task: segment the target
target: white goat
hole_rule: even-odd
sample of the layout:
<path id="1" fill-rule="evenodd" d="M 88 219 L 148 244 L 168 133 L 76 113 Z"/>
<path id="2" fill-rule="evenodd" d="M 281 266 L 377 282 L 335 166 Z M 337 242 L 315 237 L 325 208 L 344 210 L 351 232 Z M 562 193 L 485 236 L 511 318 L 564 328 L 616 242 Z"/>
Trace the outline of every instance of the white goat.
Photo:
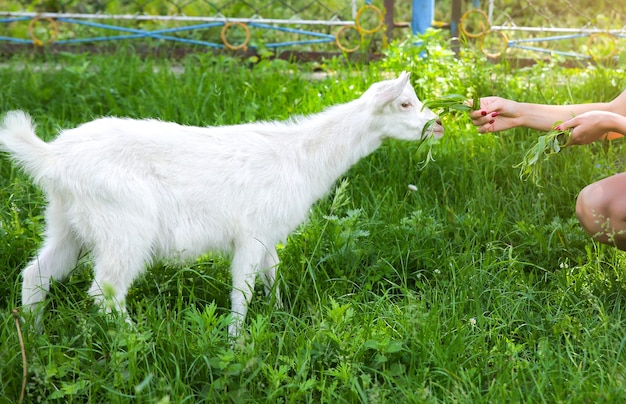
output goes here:
<path id="1" fill-rule="evenodd" d="M 280 300 L 278 288 L 274 288 L 278 258 L 275 247 L 304 220 L 312 204 L 327 192 L 339 176 L 360 159 L 375 150 L 385 138 L 420 140 L 425 123 L 438 118 L 420 102 L 409 82 L 409 73 L 402 73 L 399 78 L 375 83 L 359 99 L 327 109 L 321 113 L 284 122 L 265 122 L 219 127 L 193 127 L 153 120 L 102 118 L 63 132 L 48 144 L 36 136 L 34 125 L 26 113 L 16 111 L 8 112 L 0 129 L 0 145 L 43 190 L 48 198 L 44 246 L 23 272 L 22 301 L 25 308 L 31 309 L 44 299 L 52 278 L 63 279 L 75 267 L 81 250 L 91 250 L 95 277 L 88 293 L 102 305 L 104 290 L 111 291 L 115 309 L 123 310 L 125 297 L 131 284 L 153 260 L 194 258 L 211 250 L 232 252 L 232 321 L 228 332 L 231 337 L 239 334 L 257 274 L 262 274 L 266 293 L 274 290 L 276 301 Z M 441 136 L 444 130 L 438 120 L 427 135 Z"/>

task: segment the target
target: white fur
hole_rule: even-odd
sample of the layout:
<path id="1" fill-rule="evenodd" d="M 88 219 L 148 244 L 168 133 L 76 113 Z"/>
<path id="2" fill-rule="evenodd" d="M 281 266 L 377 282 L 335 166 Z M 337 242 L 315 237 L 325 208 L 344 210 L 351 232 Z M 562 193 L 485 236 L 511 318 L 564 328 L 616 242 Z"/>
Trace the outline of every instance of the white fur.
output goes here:
<path id="1" fill-rule="evenodd" d="M 44 191 L 48 199 L 44 245 L 23 272 L 22 298 L 24 306 L 31 308 L 45 298 L 51 278 L 62 279 L 74 268 L 81 250 L 91 250 L 96 276 L 88 294 L 103 303 L 103 290 L 112 290 L 116 309 L 122 310 L 126 294 L 131 284 L 153 260 L 194 258 L 211 250 L 231 251 L 233 288 L 231 295 L 233 319 L 229 332 L 231 336 L 238 335 L 257 274 L 262 274 L 267 294 L 274 290 L 276 301 L 280 300 L 278 288 L 273 289 L 278 261 L 275 245 L 283 240 L 304 220 L 312 204 L 326 193 L 340 175 L 361 158 L 371 153 L 388 137 L 410 140 L 420 140 L 424 124 L 437 116 L 422 106 L 409 82 L 409 75 L 403 72 L 398 79 L 376 83 L 357 100 L 327 109 L 321 113 L 284 122 L 266 122 L 220 127 L 193 127 L 153 120 L 102 118 L 63 132 L 48 144 L 37 137 L 29 116 L 21 111 L 8 112 L 0 129 L 0 144 Z M 444 129 L 437 123 L 430 132 L 439 138 Z"/>

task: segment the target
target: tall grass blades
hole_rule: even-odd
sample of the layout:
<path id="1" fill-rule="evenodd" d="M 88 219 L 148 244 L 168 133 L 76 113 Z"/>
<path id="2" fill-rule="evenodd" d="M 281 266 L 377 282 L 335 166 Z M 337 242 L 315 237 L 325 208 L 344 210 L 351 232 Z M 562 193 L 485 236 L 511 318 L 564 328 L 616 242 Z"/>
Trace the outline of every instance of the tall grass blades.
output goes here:
<path id="1" fill-rule="evenodd" d="M 284 308 L 278 310 L 260 298 L 253 298 L 242 343 L 232 350 L 227 337 L 230 277 L 227 257 L 211 254 L 191 263 L 158 262 L 132 287 L 127 303 L 133 327 L 118 318 L 101 315 L 85 297 L 92 271 L 83 259 L 66 282 L 53 282 L 40 332 L 28 322 L 22 324 L 28 376 L 23 377 L 22 349 L 11 311 L 19 305 L 20 270 L 39 246 L 44 202 L 40 192 L 2 156 L 0 168 L 0 402 L 18 402 L 24 380 L 26 402 L 461 402 L 620 402 L 626 397 L 625 257 L 621 252 L 592 242 L 579 227 L 574 210 L 575 195 L 585 184 L 624 169 L 622 141 L 574 147 L 542 163 L 541 187 L 521 179 L 515 167 L 541 134 L 523 128 L 497 134 L 478 134 L 463 110 L 441 116 L 447 134 L 430 148 L 434 161 L 421 168 L 426 152 L 417 145 L 391 141 L 351 169 L 331 193 L 312 208 L 309 220 L 290 236 L 288 245 L 279 247 Z M 191 55 L 179 61 L 142 59 L 127 51 L 111 56 L 58 54 L 42 58 L 16 57 L 0 67 L 0 112 L 18 108 L 31 112 L 47 139 L 60 127 L 72 127 L 101 115 L 147 117 L 198 125 L 215 125 L 272 119 L 320 111 L 326 106 L 356 98 L 373 82 L 408 69 L 421 99 L 436 99 L 453 93 L 471 99 L 474 94 L 508 96 L 523 101 L 562 103 L 612 100 L 626 85 L 626 76 L 621 69 L 567 69 L 548 64 L 515 70 L 468 54 L 456 59 L 436 34 L 425 41 L 429 58 L 419 58 L 421 49 L 404 44 L 392 44 L 385 59 L 365 66 L 327 60 L 324 76 L 312 75 L 313 66 L 266 60 L 253 64 L 211 55 Z"/>

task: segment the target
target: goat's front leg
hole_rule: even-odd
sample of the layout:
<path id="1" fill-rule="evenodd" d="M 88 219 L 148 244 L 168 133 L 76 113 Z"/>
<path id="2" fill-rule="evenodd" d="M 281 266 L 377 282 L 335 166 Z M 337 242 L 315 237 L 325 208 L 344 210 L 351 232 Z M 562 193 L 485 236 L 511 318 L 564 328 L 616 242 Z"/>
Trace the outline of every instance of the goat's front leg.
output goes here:
<path id="1" fill-rule="evenodd" d="M 262 270 L 265 293 L 268 298 L 273 293 L 275 307 L 280 308 L 282 307 L 282 303 L 279 286 L 275 283 L 277 275 L 277 269 L 280 261 L 275 248 L 273 247 L 267 250 L 262 263 Z"/>
<path id="2" fill-rule="evenodd" d="M 253 293 L 257 272 L 261 266 L 266 252 L 265 246 L 257 240 L 252 240 L 236 247 L 232 262 L 232 268 L 231 268 L 233 288 L 231 294 L 231 304 L 232 320 L 229 329 L 229 338 L 235 338 L 240 334 L 242 325 Z"/>

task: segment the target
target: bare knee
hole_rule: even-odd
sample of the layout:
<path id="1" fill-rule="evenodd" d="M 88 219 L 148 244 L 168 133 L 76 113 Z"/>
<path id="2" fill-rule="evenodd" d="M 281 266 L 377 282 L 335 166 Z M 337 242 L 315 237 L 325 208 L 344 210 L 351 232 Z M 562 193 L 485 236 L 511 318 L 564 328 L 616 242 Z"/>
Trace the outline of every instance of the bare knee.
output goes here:
<path id="1" fill-rule="evenodd" d="M 616 175 L 586 186 L 578 195 L 576 205 L 576 214 L 584 230 L 597 241 L 615 246 L 621 249 L 626 249 L 626 203 L 626 194 L 624 188 L 624 175 Z"/>
<path id="2" fill-rule="evenodd" d="M 603 225 L 609 217 L 608 207 L 610 202 L 608 200 L 603 188 L 596 183 L 587 186 L 581 190 L 577 198 L 576 205 L 576 214 L 584 230 L 589 234 L 593 236 L 600 232 Z"/>

